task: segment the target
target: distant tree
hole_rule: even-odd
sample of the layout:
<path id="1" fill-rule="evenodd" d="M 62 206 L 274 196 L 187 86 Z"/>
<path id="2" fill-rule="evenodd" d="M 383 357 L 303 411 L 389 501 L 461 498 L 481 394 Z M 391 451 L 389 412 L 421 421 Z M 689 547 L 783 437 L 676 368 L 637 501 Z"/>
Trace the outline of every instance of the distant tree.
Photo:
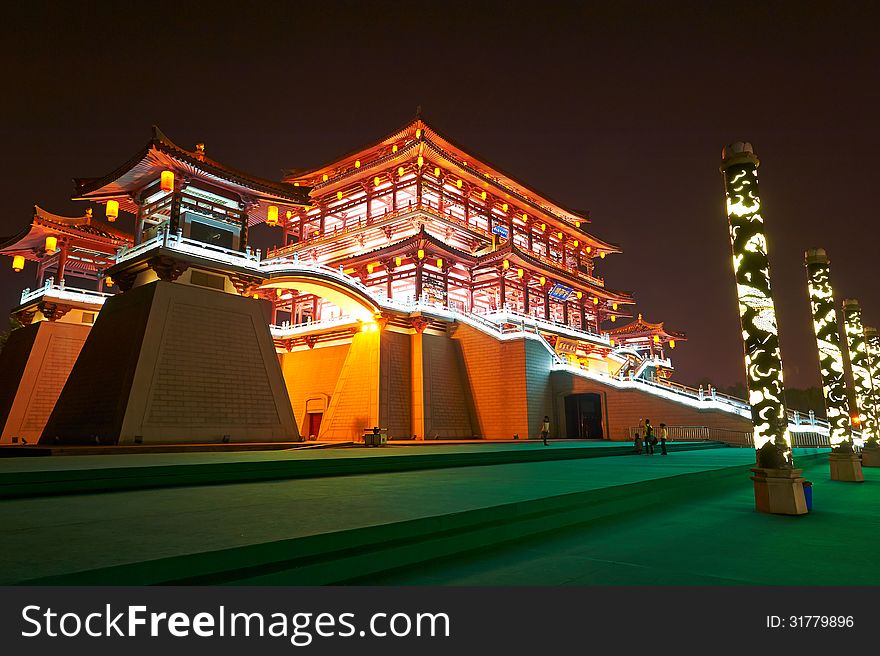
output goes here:
<path id="1" fill-rule="evenodd" d="M 795 388 L 785 388 L 785 397 L 786 405 L 789 410 L 795 410 L 806 415 L 812 409 L 816 416 L 823 418 L 825 417 L 825 410 L 823 393 L 821 389 L 817 387 L 810 387 L 805 389 Z"/>
<path id="2" fill-rule="evenodd" d="M 0 350 L 2 350 L 6 343 L 12 331 L 22 327 L 22 324 L 15 318 L 10 316 L 8 320 L 8 329 L 0 334 Z"/>

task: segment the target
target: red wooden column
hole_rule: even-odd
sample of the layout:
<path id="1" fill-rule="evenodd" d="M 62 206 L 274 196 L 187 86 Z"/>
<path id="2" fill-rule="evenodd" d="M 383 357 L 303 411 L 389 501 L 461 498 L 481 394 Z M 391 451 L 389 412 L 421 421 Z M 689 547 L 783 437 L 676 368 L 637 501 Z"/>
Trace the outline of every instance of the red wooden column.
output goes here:
<path id="1" fill-rule="evenodd" d="M 398 177 L 396 170 L 392 170 L 390 178 L 392 183 L 392 212 L 396 212 L 397 208 L 397 199 Z"/>
<path id="2" fill-rule="evenodd" d="M 499 283 L 500 301 L 500 305 L 499 310 L 504 308 L 505 302 L 505 279 L 503 269 L 499 275 Z"/>
<path id="3" fill-rule="evenodd" d="M 581 330 L 587 331 L 586 312 L 585 306 L 585 302 L 582 297 L 579 302 L 580 307 L 581 325 Z"/>
<path id="4" fill-rule="evenodd" d="M 423 261 L 416 259 L 415 284 L 415 299 L 417 302 L 420 300 L 422 293 L 422 283 L 423 285 L 422 277 Z"/>
<path id="5" fill-rule="evenodd" d="M 523 313 L 529 315 L 529 275 L 523 277 Z"/>
<path id="6" fill-rule="evenodd" d="M 550 320 L 550 316 L 549 295 L 545 285 L 543 291 L 544 311 L 545 319 Z"/>
<path id="7" fill-rule="evenodd" d="M 56 279 L 56 284 L 59 284 L 63 283 L 68 253 L 68 245 L 66 241 L 61 241 L 59 245 L 59 255 L 57 264 Z"/>
<path id="8" fill-rule="evenodd" d="M 372 200 L 372 182 L 368 180 L 361 183 L 361 185 L 365 195 L 365 200 L 366 204 L 365 213 L 365 222 L 369 225 L 372 221 L 372 212 L 371 208 Z"/>

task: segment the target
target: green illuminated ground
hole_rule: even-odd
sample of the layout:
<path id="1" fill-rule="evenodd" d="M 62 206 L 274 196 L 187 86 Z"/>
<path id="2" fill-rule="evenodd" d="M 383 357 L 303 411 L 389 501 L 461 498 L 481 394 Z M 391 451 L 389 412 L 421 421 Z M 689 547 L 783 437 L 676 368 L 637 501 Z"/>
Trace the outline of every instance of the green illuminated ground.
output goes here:
<path id="1" fill-rule="evenodd" d="M 613 520 L 558 532 L 553 536 L 524 541 L 502 551 L 480 553 L 426 567 L 365 579 L 358 582 L 385 585 L 880 585 L 880 570 L 875 566 L 880 530 L 880 470 L 865 468 L 865 484 L 831 482 L 826 461 L 809 465 L 803 474 L 814 482 L 814 511 L 806 517 L 787 517 L 754 513 L 752 491 L 746 484 L 714 497 L 662 508 L 653 507 Z"/>
<path id="2" fill-rule="evenodd" d="M 288 480 L 0 500 L 0 585 L 50 577 L 56 583 L 323 583 L 350 580 L 367 583 L 516 584 L 642 584 L 752 582 L 770 570 L 777 577 L 767 583 L 880 583 L 869 556 L 880 531 L 880 472 L 866 469 L 866 484 L 830 483 L 825 460 L 807 470 L 815 485 L 817 511 L 803 519 L 756 515 L 747 470 L 754 457 L 750 450 L 720 448 L 658 456 L 623 456 Z M 381 458 L 404 449 L 359 450 L 357 457 Z M 850 554 L 840 568 L 829 555 L 844 549 Z M 56 460 L 52 467 L 70 466 L 79 457 Z M 423 447 L 440 456 L 450 447 Z M 329 458 L 333 452 L 321 451 L 307 457 Z M 662 498 L 668 506 L 645 507 Z M 757 554 L 762 566 L 754 567 L 751 554 Z M 390 570 L 411 562 L 409 569 Z"/>

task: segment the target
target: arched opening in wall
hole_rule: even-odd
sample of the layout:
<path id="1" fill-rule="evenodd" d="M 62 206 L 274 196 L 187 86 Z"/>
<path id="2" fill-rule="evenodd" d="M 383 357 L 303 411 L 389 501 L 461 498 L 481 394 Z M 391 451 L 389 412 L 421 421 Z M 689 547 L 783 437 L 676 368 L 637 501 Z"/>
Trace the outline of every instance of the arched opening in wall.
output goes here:
<path id="1" fill-rule="evenodd" d="M 604 439 L 602 416 L 602 396 L 597 393 L 581 393 L 569 395 L 565 399 L 566 429 L 566 437 L 573 439 Z"/>
<path id="2" fill-rule="evenodd" d="M 378 311 L 376 304 L 359 290 L 336 280 L 328 280 L 320 274 L 310 275 L 302 274 L 271 278 L 260 287 L 264 290 L 274 290 L 276 294 L 273 298 L 273 324 L 280 325 L 287 321 L 291 326 L 346 319 L 362 322 L 371 322 Z"/>

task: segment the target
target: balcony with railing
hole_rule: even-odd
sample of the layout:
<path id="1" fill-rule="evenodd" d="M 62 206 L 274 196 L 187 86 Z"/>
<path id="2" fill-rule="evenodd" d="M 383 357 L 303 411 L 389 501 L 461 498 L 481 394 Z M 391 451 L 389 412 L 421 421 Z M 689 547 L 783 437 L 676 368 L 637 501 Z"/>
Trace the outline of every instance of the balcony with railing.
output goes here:
<path id="1" fill-rule="evenodd" d="M 28 304 L 43 298 L 81 304 L 101 306 L 113 294 L 90 290 L 80 289 L 66 286 L 63 281 L 59 284 L 54 283 L 54 278 L 49 277 L 42 286 L 32 290 L 28 287 L 21 292 L 20 305 Z"/>

